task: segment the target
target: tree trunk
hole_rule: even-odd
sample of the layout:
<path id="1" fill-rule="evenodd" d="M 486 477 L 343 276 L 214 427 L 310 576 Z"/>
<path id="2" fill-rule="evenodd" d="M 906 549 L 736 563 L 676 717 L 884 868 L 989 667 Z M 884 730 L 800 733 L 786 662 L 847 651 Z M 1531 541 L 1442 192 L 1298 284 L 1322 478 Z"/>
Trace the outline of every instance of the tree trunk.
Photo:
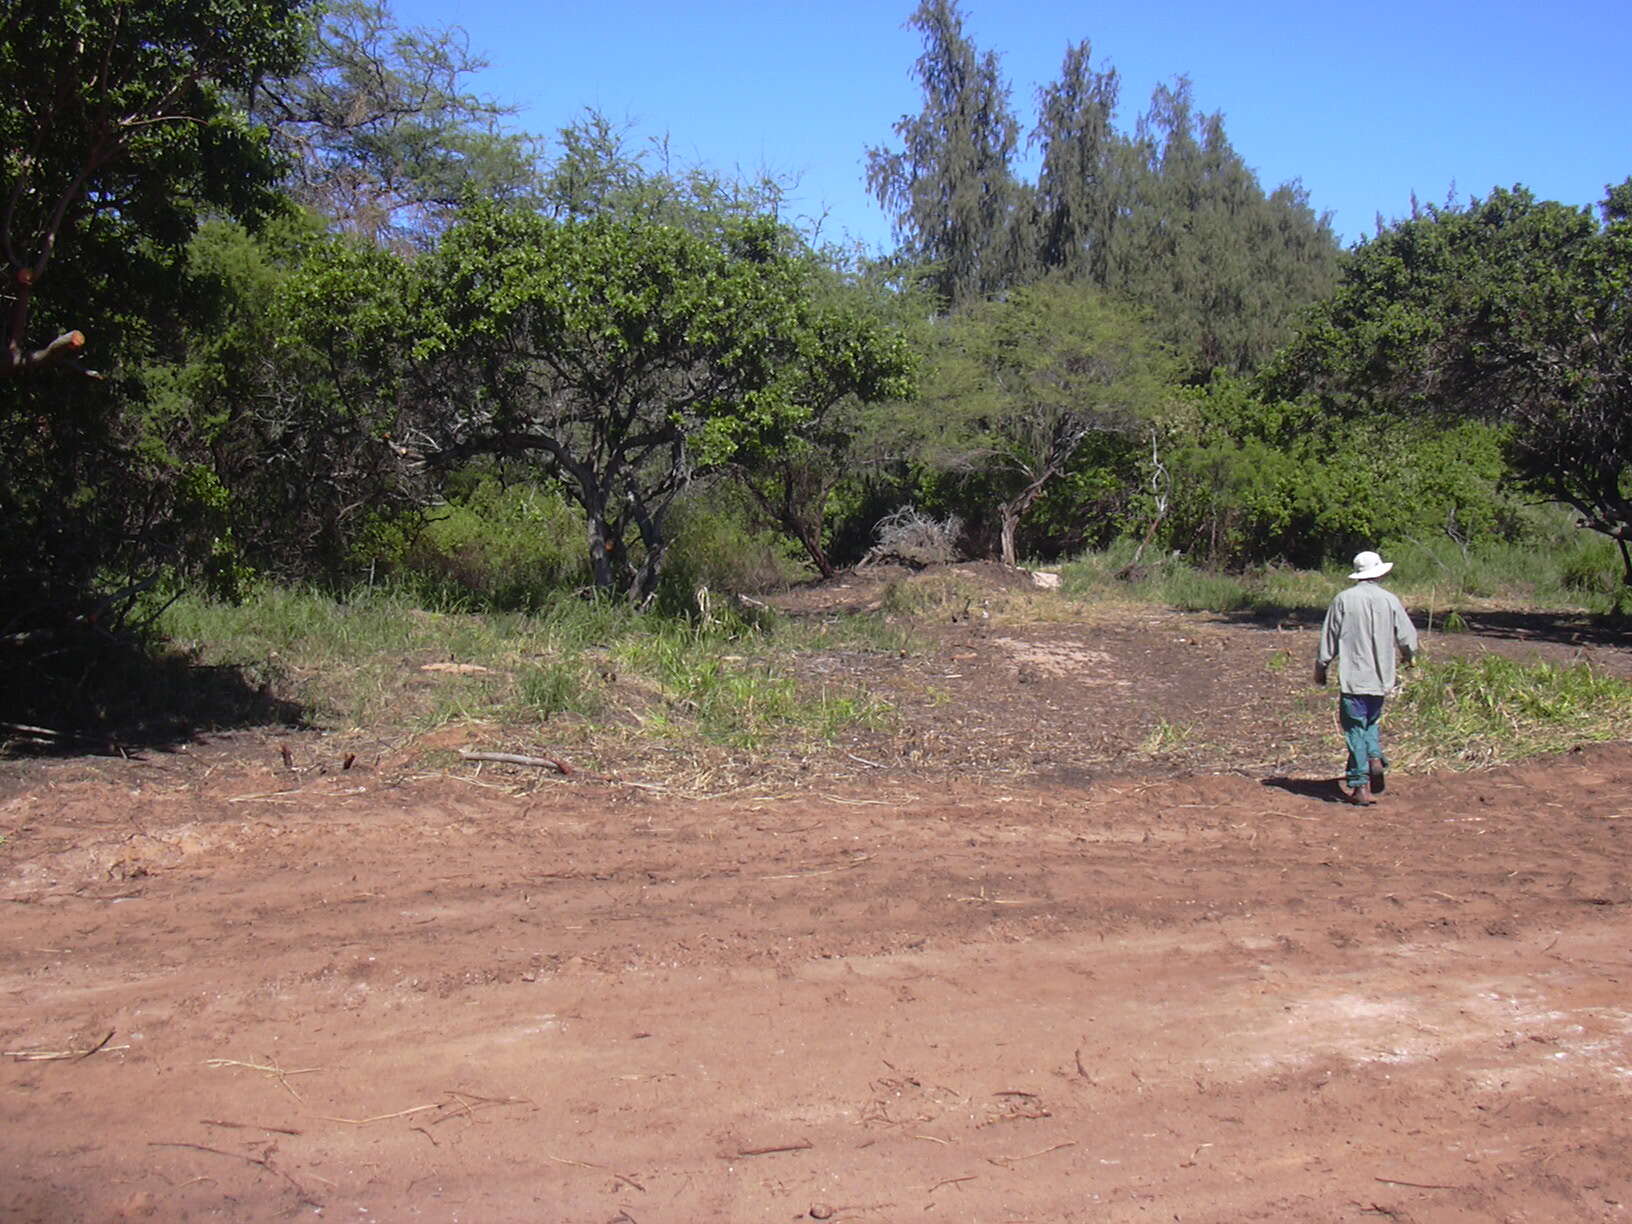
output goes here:
<path id="1" fill-rule="evenodd" d="M 663 526 L 663 520 L 673 497 L 673 492 L 653 510 L 631 493 L 631 509 L 645 549 L 645 556 L 639 568 L 632 577 L 629 594 L 636 603 L 643 604 L 651 600 L 657 591 L 669 541 Z"/>
<path id="2" fill-rule="evenodd" d="M 598 591 L 610 591 L 614 585 L 614 559 L 615 543 L 606 516 L 606 496 L 604 491 L 585 489 L 583 501 L 586 518 L 590 567 L 593 584 Z"/>
<path id="3" fill-rule="evenodd" d="M 1019 524 L 1024 515 L 1039 497 L 1048 480 L 1054 474 L 1051 468 L 1013 498 L 1000 504 L 998 508 L 1001 535 L 1000 544 L 1002 562 L 1011 567 L 1018 568 L 1016 537 Z"/>
<path id="4" fill-rule="evenodd" d="M 1011 503 L 1005 503 L 1000 509 L 1000 543 L 1001 559 L 1004 565 L 1017 568 L 1016 534 L 1022 512 Z"/>
<path id="5" fill-rule="evenodd" d="M 826 553 L 821 543 L 821 529 L 819 524 L 812 530 L 796 522 L 791 525 L 794 533 L 806 550 L 810 558 L 824 580 L 836 577 L 836 570 Z"/>

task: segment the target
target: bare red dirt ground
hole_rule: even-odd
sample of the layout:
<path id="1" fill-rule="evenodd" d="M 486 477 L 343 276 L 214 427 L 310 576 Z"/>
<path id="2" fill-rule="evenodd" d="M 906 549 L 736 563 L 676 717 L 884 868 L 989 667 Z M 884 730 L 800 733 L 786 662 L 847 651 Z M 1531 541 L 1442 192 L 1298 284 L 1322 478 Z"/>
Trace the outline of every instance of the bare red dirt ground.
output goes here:
<path id="1" fill-rule="evenodd" d="M 11 1220 L 844 1221 L 1618 1221 L 1632 1218 L 1632 832 L 1632 747 L 1605 745 L 1498 771 L 1393 777 L 1383 803 L 1364 811 L 1328 802 L 1337 741 L 1315 747 L 1289 716 L 1312 642 L 1309 630 L 1162 616 L 1137 624 L 944 629 L 938 649 L 897 669 L 908 732 L 894 746 L 858 737 L 802 784 L 794 761 L 767 786 L 704 800 L 587 777 L 417 772 L 382 754 L 343 772 L 329 740 L 244 733 L 141 759 L 14 762 L 0 778 L 0 1049 L 0 1217 Z M 1199 748 L 1175 762 L 1150 753 L 1152 730 L 1185 725 Z M 878 661 L 835 659 L 884 687 Z"/>

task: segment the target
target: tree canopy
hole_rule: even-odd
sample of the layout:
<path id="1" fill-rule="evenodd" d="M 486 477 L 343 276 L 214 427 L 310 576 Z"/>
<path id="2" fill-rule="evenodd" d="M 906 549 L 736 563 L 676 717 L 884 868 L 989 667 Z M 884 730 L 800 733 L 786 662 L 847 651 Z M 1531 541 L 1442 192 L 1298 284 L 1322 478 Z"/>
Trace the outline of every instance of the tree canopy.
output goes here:
<path id="1" fill-rule="evenodd" d="M 252 126 L 231 99 L 261 76 L 290 70 L 302 54 L 306 0 L 172 0 L 163 4 L 132 4 L 118 0 L 18 0 L 8 6 L 0 38 L 0 250 L 5 266 L 8 325 L 0 375 L 24 375 L 78 353 L 86 342 L 69 301 L 132 309 L 153 287 L 150 273 L 183 245 L 207 208 L 238 216 L 259 214 L 274 206 L 277 171 L 265 130 Z M 39 308 L 49 274 L 61 285 L 54 308 Z M 59 335 L 36 349 L 31 338 L 42 324 Z"/>
<path id="2" fill-rule="evenodd" d="M 1188 79 L 1159 86 L 1130 133 L 1118 125 L 1121 81 L 1113 66 L 1095 67 L 1086 39 L 1067 48 L 1058 79 L 1039 89 L 1030 143 L 1040 160 L 1034 185 L 1016 177 L 1019 126 L 995 53 L 978 51 L 967 35 L 957 0 L 923 0 L 909 21 L 922 33 L 924 50 L 915 67 L 924 98 L 922 111 L 894 124 L 901 148 L 873 148 L 868 155 L 868 185 L 894 219 L 901 257 L 925 263 L 945 305 L 953 309 L 1057 272 L 1144 306 L 1198 381 L 1211 371 L 1252 372 L 1288 338 L 1298 314 L 1331 289 L 1339 248 L 1328 218 L 1315 213 L 1299 183 L 1287 183 L 1267 192 L 1228 138 L 1222 113 L 1199 111 Z"/>
<path id="3" fill-rule="evenodd" d="M 1632 180 L 1610 189 L 1595 219 L 1592 210 L 1539 201 L 1521 186 L 1461 205 L 1427 209 L 1384 229 L 1349 255 L 1336 293 L 1314 313 L 1305 329 L 1262 375 L 1265 393 L 1282 397 L 1311 395 L 1327 414 L 1351 416 L 1407 415 L 1491 420 L 1508 425 L 1508 459 L 1516 476 L 1536 494 L 1573 506 L 1586 526 L 1626 544 L 1632 533 L 1632 235 Z"/>
<path id="4" fill-rule="evenodd" d="M 537 193 L 538 141 L 502 127 L 515 108 L 472 92 L 467 82 L 486 66 L 459 29 L 408 29 L 397 25 L 385 0 L 334 0 L 323 8 L 301 63 L 291 71 L 261 75 L 244 98 L 250 114 L 270 127 L 276 149 L 289 168 L 288 184 L 294 198 L 348 231 L 383 241 L 425 246 L 470 189 L 494 199 L 523 200 Z"/>
<path id="5" fill-rule="evenodd" d="M 883 206 L 897 215 L 897 236 L 907 257 L 929 263 L 933 282 L 949 305 L 985 297 L 1013 282 L 1016 270 L 1013 244 L 1018 186 L 1011 170 L 1020 128 L 1009 108 L 1009 91 L 994 53 L 979 54 L 962 30 L 962 15 L 955 0 L 922 0 L 909 22 L 922 32 L 924 50 L 915 67 L 925 98 L 920 116 L 904 116 L 893 126 L 902 149 L 875 148 L 868 151 L 868 183 Z"/>
<path id="6" fill-rule="evenodd" d="M 1006 564 L 1018 565 L 1016 534 L 1023 516 L 1066 471 L 1086 441 L 1095 434 L 1139 432 L 1148 429 L 1179 406 L 1172 388 L 1177 366 L 1137 312 L 1090 287 L 1057 279 L 1015 289 L 1000 302 L 982 303 L 947 321 L 940 331 L 929 395 L 936 410 L 932 419 L 944 455 L 955 465 L 987 472 L 996 487 L 1001 557 Z"/>
<path id="7" fill-rule="evenodd" d="M 643 598 L 653 594 L 669 541 L 664 524 L 678 494 L 703 472 L 718 469 L 754 439 L 788 430 L 827 396 L 880 394 L 904 359 L 858 325 L 812 308 L 810 263 L 783 228 L 768 219 L 726 222 L 716 237 L 656 222 L 606 217 L 556 223 L 531 213 L 473 204 L 445 236 L 435 254 L 416 265 L 417 391 L 411 414 L 429 462 L 444 463 L 479 454 L 532 456 L 565 488 L 585 513 L 591 571 L 597 586 Z"/>

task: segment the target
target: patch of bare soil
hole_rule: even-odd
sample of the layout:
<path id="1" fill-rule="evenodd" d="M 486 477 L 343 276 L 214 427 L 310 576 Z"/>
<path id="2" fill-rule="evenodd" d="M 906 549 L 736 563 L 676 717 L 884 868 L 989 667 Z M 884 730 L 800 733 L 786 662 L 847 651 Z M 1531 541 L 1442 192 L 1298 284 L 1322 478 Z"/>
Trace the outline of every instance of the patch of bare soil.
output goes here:
<path id="1" fill-rule="evenodd" d="M 960 619 L 935 630 L 940 647 L 905 660 L 828 659 L 910 701 L 898 746 L 919 732 L 922 762 L 859 739 L 764 791 L 702 802 L 594 777 L 513 769 L 428 774 L 410 749 L 361 754 L 348 770 L 331 740 L 229 736 L 166 757 L 11 764 L 0 781 L 0 1078 L 0 1217 L 17 1220 L 852 1221 L 1325 1221 L 1603 1221 L 1629 1218 L 1632 941 L 1632 748 L 1616 744 L 1490 773 L 1392 778 L 1383 803 L 1364 811 L 1327 802 L 1337 742 L 1297 746 L 1310 630 L 1130 613 L 1095 625 L 1006 626 Z M 1198 751 L 1177 763 L 1156 749 L 1184 723 Z M 478 742 L 450 729 L 439 751 Z"/>

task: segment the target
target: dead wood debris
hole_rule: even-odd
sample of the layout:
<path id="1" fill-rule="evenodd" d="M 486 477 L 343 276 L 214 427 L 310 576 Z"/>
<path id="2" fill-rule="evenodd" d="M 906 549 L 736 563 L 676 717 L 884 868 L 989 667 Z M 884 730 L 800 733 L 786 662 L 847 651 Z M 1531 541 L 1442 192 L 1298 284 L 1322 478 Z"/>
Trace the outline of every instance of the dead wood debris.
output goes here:
<path id="1" fill-rule="evenodd" d="M 478 751 L 460 749 L 458 755 L 464 760 L 485 761 L 533 767 L 550 768 L 565 776 L 571 776 L 575 771 L 572 766 L 565 762 L 554 758 L 511 753 Z"/>
<path id="2" fill-rule="evenodd" d="M 124 1051 L 130 1049 L 128 1045 L 112 1046 L 108 1044 L 116 1033 L 111 1029 L 103 1038 L 92 1047 L 82 1050 L 13 1050 L 0 1052 L 4 1056 L 19 1062 L 65 1061 L 80 1061 L 100 1052 Z"/>

